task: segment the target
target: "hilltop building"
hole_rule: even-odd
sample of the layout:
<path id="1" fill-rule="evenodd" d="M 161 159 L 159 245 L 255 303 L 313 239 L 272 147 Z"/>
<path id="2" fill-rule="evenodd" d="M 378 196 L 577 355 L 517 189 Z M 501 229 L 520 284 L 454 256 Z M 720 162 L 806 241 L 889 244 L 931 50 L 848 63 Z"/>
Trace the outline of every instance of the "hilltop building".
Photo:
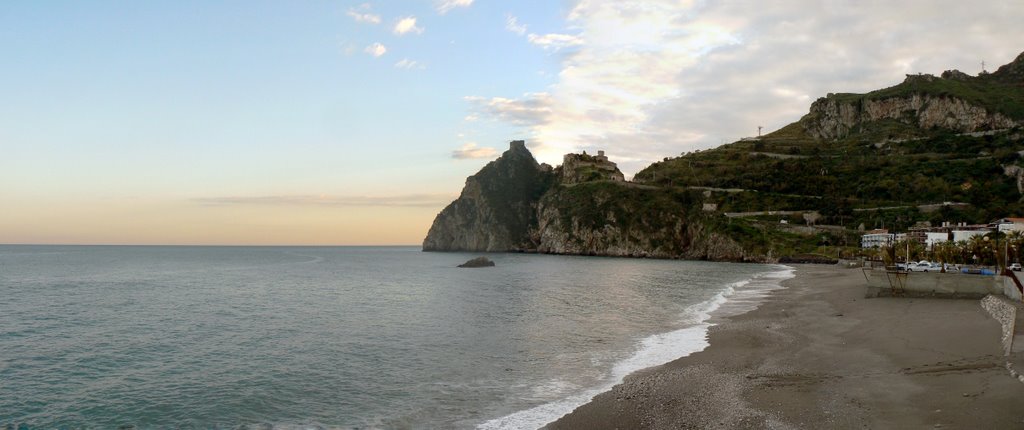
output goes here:
<path id="1" fill-rule="evenodd" d="M 566 154 L 563 158 L 563 163 L 561 167 L 561 175 L 563 183 L 575 183 L 599 180 L 624 181 L 624 176 L 617 167 L 616 163 L 610 161 L 603 150 L 599 150 L 597 155 L 588 155 L 585 150 L 580 154 Z"/>

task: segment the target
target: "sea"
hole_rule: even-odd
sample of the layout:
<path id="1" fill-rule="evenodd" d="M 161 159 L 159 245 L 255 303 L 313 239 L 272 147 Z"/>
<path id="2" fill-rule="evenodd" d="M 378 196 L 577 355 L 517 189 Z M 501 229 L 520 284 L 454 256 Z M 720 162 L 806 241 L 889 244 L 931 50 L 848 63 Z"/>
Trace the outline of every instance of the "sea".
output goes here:
<path id="1" fill-rule="evenodd" d="M 292 247 L 50 246 L 0 245 L 0 428 L 148 428 L 535 429 L 559 418 L 637 370 L 662 364 L 707 347 L 706 335 L 716 317 L 749 311 L 793 272 L 784 266 L 664 260 L 491 253 L 495 267 L 468 269 L 455 266 L 481 254 L 421 252 L 418 247 Z"/>

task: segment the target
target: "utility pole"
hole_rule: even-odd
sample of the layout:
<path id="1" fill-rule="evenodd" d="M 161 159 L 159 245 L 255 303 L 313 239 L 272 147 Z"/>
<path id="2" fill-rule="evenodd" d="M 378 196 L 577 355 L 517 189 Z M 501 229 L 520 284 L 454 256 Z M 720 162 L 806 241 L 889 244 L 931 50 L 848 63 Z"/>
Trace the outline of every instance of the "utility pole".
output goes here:
<path id="1" fill-rule="evenodd" d="M 986 73 L 985 66 L 985 62 L 983 59 L 981 63 L 982 69 L 982 73 Z"/>
<path id="2" fill-rule="evenodd" d="M 757 127 L 758 129 L 758 135 L 756 136 L 760 137 L 761 135 L 761 131 L 763 127 L 764 126 L 759 126 Z"/>
<path id="3" fill-rule="evenodd" d="M 911 262 L 910 255 L 910 245 L 909 236 L 906 240 L 907 257 L 906 258 L 908 271 L 909 271 L 910 263 Z"/>

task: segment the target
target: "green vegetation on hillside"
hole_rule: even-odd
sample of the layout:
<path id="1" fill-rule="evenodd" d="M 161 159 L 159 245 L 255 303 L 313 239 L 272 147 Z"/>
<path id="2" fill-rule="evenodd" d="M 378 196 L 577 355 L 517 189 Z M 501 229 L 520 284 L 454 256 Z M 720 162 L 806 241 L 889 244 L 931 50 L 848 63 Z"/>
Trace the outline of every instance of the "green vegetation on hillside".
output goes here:
<path id="1" fill-rule="evenodd" d="M 1024 165 L 1024 131 L 1020 127 L 980 135 L 960 134 L 951 130 L 917 128 L 912 118 L 881 120 L 859 124 L 844 139 L 819 141 L 805 133 L 804 123 L 813 114 L 756 140 L 741 141 L 656 162 L 635 175 L 636 182 L 671 188 L 707 190 L 703 203 L 715 203 L 722 212 L 794 211 L 815 210 L 824 216 L 818 223 L 854 227 L 903 229 L 922 221 L 983 223 L 999 217 L 1024 215 L 1024 207 L 1015 176 L 1005 174 L 1005 166 Z M 901 84 L 865 94 L 830 94 L 838 103 L 860 105 L 863 101 L 922 95 L 957 98 L 1017 120 L 1024 119 L 1024 78 L 1016 72 L 1024 66 L 1024 53 L 1012 66 L 1006 66 L 996 73 L 973 77 L 951 71 L 942 78 L 930 76 L 911 76 Z M 946 202 L 966 203 L 970 206 L 934 206 Z M 754 233 L 735 231 L 737 235 Z"/>
<path id="2" fill-rule="evenodd" d="M 637 187 L 615 181 L 593 181 L 579 184 L 556 186 L 545 197 L 549 203 L 557 206 L 564 225 L 571 225 L 574 219 L 582 227 L 595 229 L 610 225 L 626 231 L 635 226 L 650 222 L 651 215 L 662 215 L 680 218 L 694 211 L 697 200 L 696 193 L 681 189 Z"/>
<path id="3" fill-rule="evenodd" d="M 706 187 L 746 190 L 738 193 L 715 192 L 708 200 L 718 204 L 720 210 L 730 212 L 782 210 L 817 210 L 829 218 L 823 221 L 835 224 L 864 223 L 868 228 L 886 226 L 884 213 L 864 213 L 854 216 L 854 209 L 935 204 L 946 202 L 969 202 L 975 209 L 960 214 L 944 212 L 948 221 L 985 222 L 998 217 L 1024 213 L 1015 178 L 1005 175 L 1003 166 L 1020 163 L 1019 151 L 1024 151 L 1022 132 L 1015 131 L 996 136 L 972 137 L 947 134 L 935 138 L 891 143 L 879 147 L 875 145 L 821 144 L 802 152 L 814 154 L 795 158 L 776 158 L 759 152 L 772 152 L 771 145 L 754 152 L 750 146 L 730 145 L 653 164 L 636 175 L 637 179 L 653 185 L 673 187 Z M 930 218 L 920 214 L 901 218 L 901 225 Z"/>

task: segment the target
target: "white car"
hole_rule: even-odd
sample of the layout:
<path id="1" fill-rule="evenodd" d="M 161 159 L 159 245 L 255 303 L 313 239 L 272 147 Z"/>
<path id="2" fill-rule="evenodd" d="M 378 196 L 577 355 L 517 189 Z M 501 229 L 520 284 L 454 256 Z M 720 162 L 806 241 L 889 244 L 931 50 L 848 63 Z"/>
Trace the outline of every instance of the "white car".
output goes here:
<path id="1" fill-rule="evenodd" d="M 1022 267 L 1020 263 L 1013 263 L 1008 267 L 1010 270 L 1017 271 L 1021 271 L 1022 269 Z"/>
<path id="2" fill-rule="evenodd" d="M 941 266 L 935 265 L 929 262 L 925 261 L 921 261 L 910 266 L 909 270 L 913 272 L 937 272 L 941 271 Z"/>

